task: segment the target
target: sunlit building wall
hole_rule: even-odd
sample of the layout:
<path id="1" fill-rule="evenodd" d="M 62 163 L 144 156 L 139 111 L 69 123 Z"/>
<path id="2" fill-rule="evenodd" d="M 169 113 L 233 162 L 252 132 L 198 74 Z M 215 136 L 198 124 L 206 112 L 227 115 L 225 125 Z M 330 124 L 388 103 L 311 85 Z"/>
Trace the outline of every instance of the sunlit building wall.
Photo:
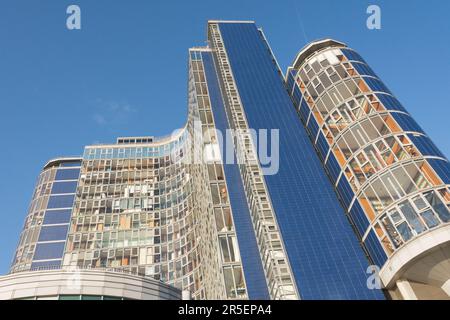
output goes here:
<path id="1" fill-rule="evenodd" d="M 388 88 L 384 84 L 359 54 L 339 41 L 328 39 L 311 43 L 300 51 L 286 75 L 286 84 L 299 116 L 307 131 L 355 229 L 373 263 L 381 268 L 380 275 L 384 286 L 389 289 L 393 297 L 406 299 L 446 297 L 450 294 L 450 271 L 448 267 L 450 259 L 450 191 L 450 165 L 448 161 Z"/>

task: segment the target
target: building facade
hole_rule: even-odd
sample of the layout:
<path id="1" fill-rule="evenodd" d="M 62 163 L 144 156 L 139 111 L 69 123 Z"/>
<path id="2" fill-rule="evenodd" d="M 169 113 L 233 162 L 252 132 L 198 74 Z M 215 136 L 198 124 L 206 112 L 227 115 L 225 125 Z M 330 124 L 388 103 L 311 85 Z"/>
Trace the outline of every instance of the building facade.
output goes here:
<path id="1" fill-rule="evenodd" d="M 44 270 L 14 273 L 0 277 L 0 300 L 182 300 L 182 292 L 176 288 L 151 278 L 128 273 L 118 270 L 95 269 L 83 270 L 61 268 L 53 270 Z"/>
<path id="2" fill-rule="evenodd" d="M 286 74 L 286 84 L 300 119 L 304 125 L 320 157 L 345 209 L 373 263 L 381 268 L 380 275 L 383 284 L 391 293 L 394 298 L 414 299 L 419 298 L 448 298 L 450 282 L 450 224 L 450 190 L 450 165 L 447 158 L 438 149 L 392 93 L 382 82 L 359 54 L 342 43 L 331 39 L 312 42 L 300 52 Z"/>
<path id="3" fill-rule="evenodd" d="M 305 88 L 298 79 L 304 65 L 319 49 L 313 44 L 302 52 L 289 72 L 286 82 L 263 33 L 252 21 L 209 21 L 207 28 L 208 46 L 190 48 L 188 59 L 188 115 L 185 127 L 166 137 L 123 137 L 113 144 L 86 146 L 81 158 L 58 158 L 48 162 L 39 177 L 11 269 L 11 275 L 25 275 L 30 273 L 68 270 L 120 272 L 141 277 L 188 292 L 196 299 L 385 299 L 383 291 L 369 284 L 370 264 L 389 265 L 387 244 L 396 249 L 388 233 L 376 233 L 385 228 L 383 217 L 374 214 L 381 204 L 373 210 L 374 220 L 362 220 L 373 204 L 369 194 L 354 205 L 360 185 L 347 174 L 345 162 L 332 152 L 325 153 L 311 137 L 317 137 L 320 121 L 314 118 Z M 416 181 L 425 192 L 421 200 L 432 204 L 423 225 L 435 221 L 435 231 L 446 225 L 442 217 L 449 195 L 444 183 L 438 184 L 439 175 L 432 168 L 439 166 L 443 172 L 447 160 L 442 156 L 411 158 L 412 166 L 404 169 L 427 173 Z M 411 137 L 404 132 L 396 143 L 404 143 L 404 153 L 421 152 L 421 147 L 432 152 L 438 152 L 421 134 Z M 385 118 L 378 108 L 375 130 L 392 128 L 397 122 Z M 394 264 L 381 270 L 384 282 L 398 265 Z M 320 146 L 333 140 L 324 131 Z M 350 159 L 355 150 L 348 148 L 341 157 Z M 401 124 L 415 125 L 400 112 Z M 310 113 L 300 121 L 292 100 L 300 113 Z M 374 171 L 371 181 L 377 176 L 382 182 L 385 176 Z M 342 44 L 331 41 L 331 51 Z M 382 102 L 377 104 L 368 96 L 369 101 L 381 109 Z M 264 146 L 269 148 L 268 154 L 260 153 Z M 412 244 L 416 234 L 410 228 Z M 343 188 L 342 176 L 349 179 Z M 331 175 L 329 159 L 334 159 Z M 355 210 L 360 220 L 353 220 Z M 353 87 L 352 96 L 358 97 Z"/>

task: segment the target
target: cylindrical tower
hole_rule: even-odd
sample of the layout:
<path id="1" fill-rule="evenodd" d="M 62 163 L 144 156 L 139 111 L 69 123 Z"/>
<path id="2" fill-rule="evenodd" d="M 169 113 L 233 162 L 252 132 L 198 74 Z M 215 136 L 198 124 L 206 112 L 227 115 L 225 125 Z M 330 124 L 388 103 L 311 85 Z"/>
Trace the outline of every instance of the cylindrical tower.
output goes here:
<path id="1" fill-rule="evenodd" d="M 414 299 L 450 296 L 450 210 L 450 166 L 449 162 L 395 97 L 386 87 L 358 53 L 337 41 L 327 39 L 311 43 L 300 52 L 286 74 L 286 84 L 301 120 L 305 126 L 348 215 L 372 262 L 381 268 L 380 275 L 383 284 L 394 298 Z"/>

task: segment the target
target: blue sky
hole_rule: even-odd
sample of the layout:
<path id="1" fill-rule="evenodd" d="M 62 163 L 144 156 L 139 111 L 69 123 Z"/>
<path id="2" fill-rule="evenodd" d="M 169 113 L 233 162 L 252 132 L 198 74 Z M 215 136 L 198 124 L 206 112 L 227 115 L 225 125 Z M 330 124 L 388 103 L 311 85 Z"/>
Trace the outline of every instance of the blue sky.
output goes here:
<path id="1" fill-rule="evenodd" d="M 263 28 L 281 67 L 285 70 L 296 54 L 308 42 L 319 38 L 330 37 L 343 41 L 361 53 L 375 71 L 402 102 L 446 155 L 450 155 L 449 127 L 450 103 L 450 2 L 443 0 L 412 1 L 316 0 L 238 0 L 206 1 L 82 0 L 0 0 L 0 107 L 2 111 L 0 132 L 2 147 L 0 197 L 2 205 L 0 231 L 0 275 L 7 272 L 16 246 L 36 179 L 42 166 L 48 159 L 64 155 L 81 155 L 84 145 L 100 142 L 114 142 L 117 136 L 150 135 L 166 135 L 184 124 L 187 112 L 187 51 L 189 47 L 205 45 L 207 19 L 254 20 Z M 66 8 L 71 4 L 80 5 L 82 12 L 82 31 L 66 30 Z M 382 10 L 382 30 L 375 31 L 366 29 L 366 9 L 369 4 L 378 4 Z"/>

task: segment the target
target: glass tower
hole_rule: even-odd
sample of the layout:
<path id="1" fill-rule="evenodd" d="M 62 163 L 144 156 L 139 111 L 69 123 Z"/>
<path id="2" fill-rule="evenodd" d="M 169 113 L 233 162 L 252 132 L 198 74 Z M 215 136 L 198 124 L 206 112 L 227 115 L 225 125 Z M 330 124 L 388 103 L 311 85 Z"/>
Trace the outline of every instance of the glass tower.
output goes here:
<path id="1" fill-rule="evenodd" d="M 412 299 L 444 297 L 450 296 L 450 269 L 444 266 L 449 263 L 450 217 L 450 165 L 447 159 L 438 149 L 420 127 L 359 54 L 342 43 L 331 39 L 326 39 L 312 43 L 300 51 L 286 75 L 286 84 L 297 111 L 347 213 L 372 261 L 381 268 L 380 275 L 382 282 L 394 298 Z"/>
<path id="2" fill-rule="evenodd" d="M 302 87 L 297 75 L 314 52 L 308 46 L 307 55 L 300 54 L 286 82 L 262 31 L 252 21 L 209 21 L 207 31 L 208 46 L 190 48 L 188 58 L 188 118 L 185 127 L 166 137 L 122 137 L 115 144 L 87 146 L 81 158 L 62 158 L 49 161 L 40 175 L 11 269 L 11 274 L 53 269 L 114 270 L 154 279 L 190 293 L 194 299 L 385 299 L 383 292 L 368 285 L 370 264 L 381 265 L 387 261 L 386 237 L 379 240 L 375 224 L 353 219 L 354 211 L 362 220 L 371 199 L 352 208 L 349 197 L 353 185 L 350 179 L 345 188 L 338 178 L 347 176 L 335 154 L 332 170 L 324 152 L 329 136 L 325 134 L 320 144 L 310 140 L 320 131 L 307 100 L 306 84 Z M 441 185 L 420 197 L 436 220 L 423 220 L 425 229 L 427 221 L 444 223 L 441 217 L 448 195 Z M 445 170 L 443 157 L 432 156 L 434 162 L 428 162 L 427 180 L 435 166 Z M 291 100 L 298 106 L 307 107 L 306 128 L 300 120 Z M 430 153 L 436 151 L 421 134 L 413 137 Z M 260 147 L 267 143 L 272 153 L 271 162 L 261 156 Z M 420 153 L 419 143 L 411 142 L 412 149 Z M 402 113 L 404 123 L 416 125 Z M 415 161 L 414 168 L 421 170 Z M 425 183 L 421 177 L 417 183 Z M 370 70 L 365 64 L 363 70 Z"/>

